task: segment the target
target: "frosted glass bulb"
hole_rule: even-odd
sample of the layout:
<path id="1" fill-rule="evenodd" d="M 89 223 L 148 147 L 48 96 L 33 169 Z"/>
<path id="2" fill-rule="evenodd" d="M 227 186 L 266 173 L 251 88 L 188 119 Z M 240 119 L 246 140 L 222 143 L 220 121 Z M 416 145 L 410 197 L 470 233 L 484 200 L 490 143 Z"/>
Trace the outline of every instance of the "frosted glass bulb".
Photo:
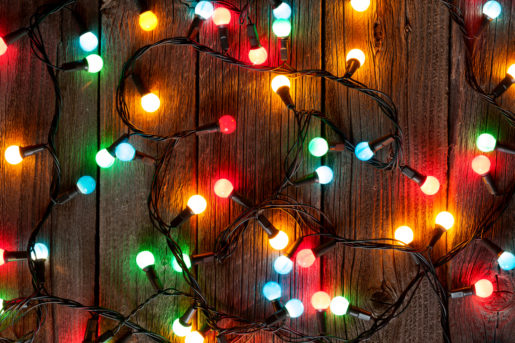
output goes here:
<path id="1" fill-rule="evenodd" d="M 277 92 L 279 88 L 283 87 L 287 87 L 290 88 L 291 84 L 290 85 L 290 81 L 286 76 L 282 75 L 278 75 L 272 79 L 271 86 L 274 92 Z"/>
<path id="2" fill-rule="evenodd" d="M 144 269 L 147 267 L 155 264 L 155 260 L 153 254 L 149 251 L 143 251 L 139 253 L 138 254 L 136 258 L 136 262 L 138 266 L 140 269 Z"/>
<path id="3" fill-rule="evenodd" d="M 361 142 L 355 146 L 355 154 L 358 159 L 362 161 L 367 161 L 371 159 L 374 155 L 374 153 L 371 149 L 368 142 Z"/>
<path id="4" fill-rule="evenodd" d="M 292 12 L 291 8 L 287 3 L 283 2 L 280 5 L 274 9 L 273 10 L 273 14 L 275 18 L 280 19 L 289 19 L 290 17 Z"/>
<path id="5" fill-rule="evenodd" d="M 288 244 L 289 240 L 288 236 L 285 232 L 281 231 L 279 231 L 274 237 L 269 239 L 269 242 L 272 248 L 276 250 L 281 250 L 285 248 Z"/>
<path id="6" fill-rule="evenodd" d="M 226 8 L 222 7 L 219 7 L 214 10 L 213 16 L 213 20 L 214 24 L 218 26 L 221 25 L 227 25 L 229 24 L 231 19 L 231 15 L 230 11 Z"/>
<path id="7" fill-rule="evenodd" d="M 114 157 L 109 153 L 107 149 L 101 149 L 96 155 L 96 162 L 99 167 L 103 168 L 107 168 L 111 167 L 114 163 L 115 161 L 115 157 Z"/>
<path id="8" fill-rule="evenodd" d="M 497 259 L 500 268 L 507 271 L 511 270 L 515 268 L 515 254 L 514 256 L 511 252 L 505 251 L 499 255 L 498 260 Z"/>
<path id="9" fill-rule="evenodd" d="M 7 52 L 8 47 L 3 38 L 1 36 L 0 38 L 0 56 L 5 54 L 6 50 Z"/>
<path id="10" fill-rule="evenodd" d="M 297 253 L 296 260 L 298 265 L 303 268 L 308 268 L 313 265 L 314 261 L 315 262 L 316 258 L 311 249 L 303 249 Z"/>
<path id="11" fill-rule="evenodd" d="M 331 312 L 335 315 L 342 315 L 346 314 L 349 306 L 349 302 L 346 298 L 341 296 L 337 296 L 332 299 L 330 304 L 330 308 Z"/>
<path id="12" fill-rule="evenodd" d="M 277 37 L 286 37 L 290 35 L 291 31 L 291 25 L 289 21 L 290 20 L 282 19 L 278 19 L 274 21 L 272 25 L 272 29 L 274 33 Z"/>
<path id="13" fill-rule="evenodd" d="M 325 155 L 328 151 L 329 150 L 329 146 L 327 142 L 324 138 L 318 137 L 314 137 L 310 142 L 308 146 L 308 149 L 311 154 L 316 157 L 320 157 Z"/>
<path id="14" fill-rule="evenodd" d="M 35 251 L 31 252 L 31 259 L 34 260 L 45 260 L 48 258 L 49 252 L 49 251 L 46 245 L 41 243 L 36 243 L 34 246 L 34 250 Z"/>
<path id="15" fill-rule="evenodd" d="M 134 158 L 136 154 L 136 150 L 135 149 L 131 144 L 126 142 L 119 143 L 115 150 L 115 154 L 118 159 L 125 162 L 132 161 Z"/>
<path id="16" fill-rule="evenodd" d="M 141 28 L 145 31 L 150 31 L 154 30 L 157 26 L 158 22 L 158 20 L 155 14 L 151 11 L 146 11 L 142 13 L 141 13 L 139 17 L 139 24 Z"/>
<path id="17" fill-rule="evenodd" d="M 329 295 L 325 292 L 321 291 L 314 293 L 311 299 L 311 303 L 314 308 L 319 311 L 327 309 L 330 305 L 331 299 Z"/>
<path id="18" fill-rule="evenodd" d="M 480 279 L 482 280 L 477 281 L 474 286 L 475 290 L 475 294 L 479 297 L 484 298 L 489 297 L 493 292 L 493 287 L 492 283 L 488 280 L 484 279 Z"/>
<path id="19" fill-rule="evenodd" d="M 274 270 L 279 274 L 284 275 L 289 274 L 292 270 L 293 266 L 293 262 L 287 257 L 285 256 L 278 256 L 274 262 Z"/>
<path id="20" fill-rule="evenodd" d="M 87 70 L 90 73 L 96 73 L 100 71 L 103 67 L 103 60 L 100 56 L 95 54 L 91 54 L 86 57 L 88 67 Z"/>
<path id="21" fill-rule="evenodd" d="M 76 184 L 78 189 L 80 193 L 87 195 L 87 194 L 91 194 L 95 190 L 96 186 L 96 182 L 94 178 L 86 175 L 79 178 Z"/>
<path id="22" fill-rule="evenodd" d="M 397 228 L 394 234 L 396 240 L 403 242 L 404 244 L 408 244 L 412 242 L 414 238 L 414 236 L 413 232 L 411 228 L 407 226 L 399 226 L 401 227 Z"/>
<path id="23" fill-rule="evenodd" d="M 326 184 L 330 183 L 333 179 L 334 175 L 332 169 L 326 166 L 321 166 L 316 169 L 316 173 L 318 178 L 318 182 L 321 184 Z"/>
<path id="24" fill-rule="evenodd" d="M 217 196 L 223 198 L 228 198 L 232 193 L 234 189 L 233 185 L 232 184 L 229 180 L 225 179 L 220 179 L 215 183 L 214 187 L 214 191 Z"/>
<path id="25" fill-rule="evenodd" d="M 97 36 L 93 33 L 89 31 L 87 32 L 82 34 L 79 39 L 79 42 L 82 49 L 83 50 L 87 52 L 91 51 L 97 48 L 98 44 L 98 40 Z"/>
<path id="26" fill-rule="evenodd" d="M 201 17 L 205 20 L 209 19 L 213 14 L 214 12 L 214 8 L 212 4 L 208 1 L 200 1 L 195 7 L 195 14 Z"/>
<path id="27" fill-rule="evenodd" d="M 492 20 L 497 18 L 501 13 L 502 9 L 500 4 L 496 1 L 487 1 L 483 6 L 483 14 L 487 16 L 488 18 Z"/>
<path id="28" fill-rule="evenodd" d="M 370 0 L 351 0 L 351 5 L 355 11 L 362 12 L 366 10 L 367 10 L 370 4 Z"/>
<path id="29" fill-rule="evenodd" d="M 172 329 L 175 335 L 179 337 L 183 337 L 187 335 L 187 334 L 191 332 L 192 328 L 191 326 L 185 326 L 180 323 L 180 319 L 178 318 L 173 322 Z"/>
<path id="30" fill-rule="evenodd" d="M 492 135 L 487 133 L 483 133 L 477 138 L 476 143 L 477 146 L 480 151 L 485 152 L 490 152 L 494 150 L 496 146 L 496 140 Z"/>
<path id="31" fill-rule="evenodd" d="M 185 343 L 202 343 L 204 342 L 204 338 L 202 334 L 201 335 L 198 331 L 194 331 L 187 334 L 185 339 Z"/>
<path id="32" fill-rule="evenodd" d="M 270 301 L 272 301 L 280 298 L 281 296 L 281 286 L 276 282 L 270 281 L 265 284 L 263 288 L 263 295 Z"/>
<path id="33" fill-rule="evenodd" d="M 485 175 L 489 172 L 491 165 L 489 158 L 483 155 L 478 155 L 480 156 L 475 157 L 472 162 L 472 167 L 473 171 L 480 175 Z"/>
<path id="34" fill-rule="evenodd" d="M 287 308 L 288 313 L 291 318 L 295 318 L 299 317 L 303 314 L 304 310 L 304 307 L 301 301 L 297 299 L 290 299 L 285 305 L 286 310 Z"/>
<path id="35" fill-rule="evenodd" d="M 152 113 L 158 110 L 160 106 L 160 100 L 158 96 L 156 94 L 152 93 L 147 93 L 141 97 L 141 105 L 145 112 Z"/>
<path id="36" fill-rule="evenodd" d="M 22 162 L 23 158 L 20 151 L 20 147 L 18 146 L 14 146 L 14 145 L 8 147 L 5 152 L 5 158 L 8 163 L 14 165 L 18 164 Z"/>
<path id="37" fill-rule="evenodd" d="M 507 73 L 509 75 L 514 79 L 515 79 L 515 64 L 513 64 L 508 68 Z"/>
<path id="38" fill-rule="evenodd" d="M 187 205 L 193 212 L 195 214 L 199 214 L 205 211 L 207 204 L 206 200 L 203 197 L 199 195 L 195 195 L 189 198 Z"/>
<path id="39" fill-rule="evenodd" d="M 267 52 L 265 48 L 261 46 L 261 47 L 256 48 L 250 50 L 248 55 L 250 60 L 254 65 L 258 65 L 262 64 L 266 62 L 268 56 Z"/>
<path id="40" fill-rule="evenodd" d="M 449 230 L 454 224 L 454 218 L 452 214 L 448 212 L 444 211 L 442 212 L 441 212 L 436 216 L 435 223 L 443 227 L 447 230 Z"/>
<path id="41" fill-rule="evenodd" d="M 348 61 L 352 59 L 357 59 L 360 64 L 361 67 L 364 64 L 365 60 L 365 55 L 363 51 L 359 49 L 354 49 L 349 51 L 346 57 L 346 61 Z"/>
<path id="42" fill-rule="evenodd" d="M 425 181 L 424 182 L 420 187 L 421 190 L 424 194 L 429 195 L 433 195 L 437 193 L 439 189 L 440 185 L 439 180 L 432 176 L 427 176 Z"/>
<path id="43" fill-rule="evenodd" d="M 221 133 L 225 134 L 229 134 L 233 133 L 236 129 L 237 124 L 235 118 L 229 115 L 225 115 L 219 118 L 219 125 Z"/>
<path id="44" fill-rule="evenodd" d="M 174 255 L 173 257 L 172 260 L 172 268 L 177 272 L 181 272 L 183 271 Z M 188 269 L 191 268 L 191 262 L 190 258 L 187 254 L 183 254 L 183 260 L 186 265 Z"/>

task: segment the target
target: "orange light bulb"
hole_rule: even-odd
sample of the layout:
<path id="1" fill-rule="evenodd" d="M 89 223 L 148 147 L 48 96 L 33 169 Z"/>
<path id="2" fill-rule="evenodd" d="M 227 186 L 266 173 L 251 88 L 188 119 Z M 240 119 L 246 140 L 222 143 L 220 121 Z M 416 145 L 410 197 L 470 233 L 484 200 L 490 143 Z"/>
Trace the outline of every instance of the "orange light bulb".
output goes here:
<path id="1" fill-rule="evenodd" d="M 325 292 L 321 291 L 314 293 L 311 299 L 311 303 L 312 305 L 317 311 L 321 311 L 327 309 L 330 305 L 331 299 L 329 295 Z"/>
<path id="2" fill-rule="evenodd" d="M 22 162 L 23 158 L 20 151 L 20 147 L 18 146 L 12 145 L 14 146 L 9 146 L 5 151 L 5 158 L 8 163 L 14 165 L 18 164 Z"/>

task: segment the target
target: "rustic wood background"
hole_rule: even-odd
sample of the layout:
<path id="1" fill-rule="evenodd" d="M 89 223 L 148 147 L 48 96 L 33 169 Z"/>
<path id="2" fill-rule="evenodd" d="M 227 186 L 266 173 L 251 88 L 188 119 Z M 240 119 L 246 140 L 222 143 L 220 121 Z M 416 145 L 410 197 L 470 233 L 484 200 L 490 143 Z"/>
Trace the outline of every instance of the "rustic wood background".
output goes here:
<path id="1" fill-rule="evenodd" d="M 336 177 L 332 185 L 304 187 L 290 194 L 325 210 L 336 223 L 340 234 L 352 238 L 392 237 L 395 228 L 403 224 L 412 226 L 419 244 L 429 239 L 435 214 L 447 208 L 456 216 L 457 224 L 437 246 L 435 254 L 442 254 L 469 235 L 472 225 L 484 216 L 493 199 L 470 167 L 478 133 L 487 130 L 498 135 L 500 141 L 514 144 L 515 130 L 466 86 L 464 78 L 464 48 L 459 30 L 451 22 L 446 8 L 437 0 L 374 1 L 365 13 L 354 12 L 348 0 L 293 1 L 291 64 L 299 68 L 323 68 L 341 76 L 345 71 L 345 52 L 358 47 L 366 52 L 366 64 L 354 75 L 357 80 L 391 95 L 399 110 L 400 124 L 404 133 L 404 157 L 407 164 L 436 176 L 443 186 L 435 197 L 426 197 L 398 171 L 381 173 L 346 153 L 330 155 L 322 160 L 334 168 Z M 56 295 L 111 308 L 127 314 L 153 291 L 135 263 L 135 255 L 141 248 L 151 248 L 157 258 L 156 268 L 165 284 L 185 288 L 185 282 L 172 269 L 164 241 L 150 225 L 146 204 L 153 168 L 140 163 L 117 163 L 109 170 L 96 169 L 94 154 L 126 131 L 115 111 L 115 91 L 123 63 L 137 48 L 162 38 L 184 35 L 193 13 L 173 0 L 149 1 L 160 22 L 156 30 L 147 34 L 138 27 L 136 5 L 128 0 L 111 1 L 85 0 L 78 3 L 89 24 L 101 37 L 100 51 L 106 65 L 100 74 L 72 73 L 59 75 L 65 104 L 58 135 L 58 150 L 63 170 L 63 185 L 72 185 L 81 174 L 96 176 L 99 186 L 92 196 L 83 196 L 55 209 L 39 240 L 48 244 L 51 254 L 48 270 L 48 288 Z M 216 198 L 211 187 L 220 176 L 231 176 L 238 190 L 256 201 L 267 197 L 283 177 L 282 161 L 294 136 L 294 120 L 270 89 L 271 75 L 237 69 L 187 47 L 165 47 L 151 52 L 137 64 L 145 80 L 163 101 L 157 114 L 144 114 L 132 89 L 126 97 L 137 124 L 162 133 L 171 133 L 215 120 L 223 113 L 237 117 L 238 130 L 230 136 L 211 135 L 190 139 L 178 149 L 175 168 L 167 183 L 167 203 L 172 217 L 195 191 L 208 198 L 208 210 L 179 229 L 176 238 L 188 253 L 212 251 L 216 235 L 241 212 L 240 206 Z M 344 294 L 356 305 L 378 314 L 386 302 L 393 300 L 416 273 L 409 255 L 384 251 L 371 252 L 339 247 L 314 266 L 279 279 L 288 297 L 300 297 L 307 310 L 301 318 L 290 321 L 293 327 L 317 333 L 310 296 L 321 289 L 333 295 Z M 45 141 L 54 106 L 53 91 L 44 66 L 30 52 L 28 39 L 24 39 L 0 59 L 0 146 L 29 145 Z M 197 278 L 212 304 L 229 311 L 261 320 L 273 310 L 260 293 L 264 282 L 278 278 L 271 265 L 278 253 L 270 249 L 260 229 L 248 231 L 234 256 L 222 265 L 197 267 Z M 48 202 L 52 164 L 48 154 L 39 154 L 14 167 L 0 158 L 2 194 L 0 202 L 0 241 L 3 249 L 22 250 Z M 370 140 L 393 130 L 374 102 L 337 84 L 305 77 L 292 81 L 292 94 L 298 108 L 322 110 L 355 141 Z M 513 342 L 515 327 L 512 296 L 506 297 L 503 312 L 496 304 L 471 297 L 450 302 L 451 331 L 454 342 Z M 485 30 L 476 62 L 478 79 L 489 90 L 504 76 L 507 66 L 515 62 L 515 1 L 500 0 L 504 13 Z M 437 301 L 425 282 L 408 310 L 370 341 L 375 342 L 442 342 Z M 492 255 L 474 243 L 440 273 L 449 288 L 465 286 L 485 275 L 498 281 L 498 289 L 514 291 L 514 272 L 499 272 Z M 50 54 L 58 63 L 79 59 L 86 55 L 78 49 L 77 27 L 67 10 L 48 18 L 42 28 Z M 37 342 L 82 342 L 88 314 L 53 306 Z M 180 343 L 171 332 L 171 323 L 188 305 L 185 301 L 167 300 L 157 302 L 135 318 L 142 325 Z M 10 263 L 0 268 L 0 298 L 8 299 L 32 294 L 27 263 Z M 36 7 L 48 1 L 4 0 L 0 5 L 0 35 L 26 24 Z M 252 15 L 273 64 L 278 62 L 277 42 L 271 31 L 271 11 L 266 0 L 252 3 Z M 515 213 L 513 203 L 492 231 L 492 239 L 513 252 Z M 515 158 L 505 154 L 492 152 L 493 176 L 502 190 L 514 179 Z M 350 338 L 368 327 L 366 322 L 328 315 L 330 333 Z M 231 53 L 244 60 L 248 50 L 245 30 L 233 19 L 230 29 Z M 218 34 L 211 23 L 202 27 L 200 41 L 218 49 Z M 467 0 L 461 3 L 473 27 L 483 0 Z M 276 215 L 272 220 L 294 237 L 300 234 L 291 222 Z M 164 147 L 139 140 L 134 144 L 146 153 L 157 154 Z M 500 99 L 505 108 L 515 109 L 514 86 Z M 7 333 L 25 333 L 33 323 L 28 318 Z M 278 342 L 270 334 L 258 334 L 251 342 Z M 320 159 L 307 157 L 303 173 L 320 164 Z M 323 127 L 314 126 L 310 136 L 327 133 Z M 101 332 L 112 327 L 114 323 L 101 320 Z M 130 342 L 145 342 L 149 339 L 133 337 Z"/>

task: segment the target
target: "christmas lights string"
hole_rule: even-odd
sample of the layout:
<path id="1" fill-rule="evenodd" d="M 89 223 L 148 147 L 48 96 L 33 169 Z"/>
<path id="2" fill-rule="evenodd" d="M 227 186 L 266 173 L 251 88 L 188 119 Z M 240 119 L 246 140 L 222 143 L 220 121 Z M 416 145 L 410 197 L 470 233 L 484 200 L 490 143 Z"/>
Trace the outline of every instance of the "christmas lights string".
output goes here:
<path id="1" fill-rule="evenodd" d="M 86 307 L 71 300 L 50 296 L 44 287 L 44 280 L 41 276 L 41 262 L 35 239 L 56 204 L 64 203 L 76 194 L 77 190 L 64 196 L 60 192 L 60 167 L 55 151 L 54 138 L 59 120 L 62 100 L 55 70 L 96 69 L 88 59 L 59 67 L 52 64 L 46 54 L 39 24 L 50 14 L 58 11 L 74 1 L 67 1 L 60 5 L 41 7 L 31 20 L 31 26 L 25 29 L 30 38 L 33 51 L 47 66 L 56 93 L 56 107 L 49 135 L 49 143 L 38 147 L 39 151 L 47 149 L 54 159 L 54 175 L 52 179 L 51 200 L 42 218 L 29 238 L 27 256 L 36 256 L 28 259 L 35 291 L 33 296 L 5 302 L 2 324 L 8 316 L 14 316 L 17 320 L 33 310 L 37 313 L 37 328 L 27 334 L 20 340 L 1 339 L 8 342 L 32 341 L 44 322 L 43 305 L 56 304 L 79 309 L 117 321 L 117 327 L 105 333 L 105 341 L 116 335 L 124 327 L 131 328 L 133 334 L 143 334 L 156 341 L 167 341 L 163 337 L 146 330 L 129 320 L 160 295 L 186 296 L 193 300 L 193 304 L 178 322 L 177 330 L 185 330 L 196 312 L 203 313 L 208 325 L 199 331 L 187 333 L 186 341 L 197 342 L 210 329 L 218 333 L 219 342 L 224 342 L 226 335 L 249 335 L 263 330 L 273 332 L 277 337 L 290 342 L 361 341 L 370 337 L 403 312 L 409 305 L 424 276 L 438 297 L 442 314 L 441 319 L 445 342 L 450 342 L 448 311 L 448 293 L 439 280 L 435 268 L 448 262 L 475 239 L 481 239 L 506 208 L 513 194 L 514 185 L 499 198 L 498 203 L 477 226 L 471 239 L 462 242 L 433 264 L 431 257 L 432 247 L 444 232 L 453 226 L 454 218 L 446 212 L 440 213 L 436 221 L 438 230 L 427 249 L 415 249 L 402 239 L 396 238 L 353 240 L 338 236 L 327 215 L 313 206 L 297 203 L 295 199 L 281 192 L 288 187 L 314 182 L 323 184 L 328 174 L 309 175 L 297 180 L 292 179 L 304 160 L 302 153 L 312 118 L 317 118 L 337 133 L 343 143 L 343 149 L 355 152 L 357 157 L 380 169 L 392 169 L 399 166 L 405 175 L 415 180 L 422 176 L 399 163 L 401 148 L 401 132 L 397 122 L 397 111 L 391 99 L 382 92 L 370 89 L 351 78 L 352 71 L 343 77 L 338 77 L 322 70 L 296 71 L 285 63 L 277 68 L 251 66 L 224 54 L 219 53 L 190 39 L 178 37 L 166 39 L 139 49 L 124 66 L 117 92 L 117 109 L 122 120 L 129 128 L 129 133 L 123 136 L 108 149 L 104 149 L 107 154 L 111 154 L 130 139 L 137 136 L 153 140 L 166 142 L 167 146 L 162 156 L 155 158 L 139 152 L 133 153 L 141 159 L 155 164 L 156 168 L 148 201 L 151 222 L 164 236 L 178 266 L 195 295 L 189 295 L 170 288 L 164 290 L 146 254 L 137 258 L 138 265 L 143 269 L 156 289 L 156 293 L 126 316 L 113 311 L 96 307 Z M 263 211 L 278 210 L 290 216 L 305 234 L 285 254 L 291 258 L 302 239 L 311 236 L 319 236 L 328 240 L 305 256 L 320 257 L 339 244 L 354 248 L 399 250 L 412 254 L 417 262 L 419 271 L 395 302 L 379 315 L 373 316 L 366 311 L 345 305 L 347 313 L 363 319 L 372 320 L 370 328 L 351 340 L 325 334 L 311 336 L 285 326 L 281 321 L 288 316 L 295 318 L 287 304 L 284 308 L 277 298 L 272 299 L 265 295 L 273 304 L 277 312 L 266 320 L 257 322 L 220 312 L 209 306 L 179 246 L 172 236 L 175 229 L 188 218 L 205 208 L 205 204 L 198 198 L 171 222 L 163 218 L 159 208 L 165 176 L 171 174 L 173 150 L 180 141 L 194 135 L 219 131 L 227 133 L 234 131 L 232 120 L 226 118 L 220 122 L 166 136 L 145 132 L 132 124 L 124 96 L 124 85 L 127 78 L 131 75 L 137 88 L 140 81 L 130 70 L 135 62 L 153 47 L 166 44 L 191 46 L 197 50 L 242 68 L 282 74 L 281 84 L 274 89 L 294 115 L 297 126 L 297 138 L 285 159 L 285 177 L 282 183 L 268 200 L 255 205 L 231 190 L 228 194 L 218 196 L 229 197 L 247 209 L 218 236 L 214 252 L 207 255 L 220 263 L 232 254 L 242 233 L 247 229 L 250 220 L 255 220 L 270 235 L 270 244 L 280 234 L 263 215 Z M 366 159 L 359 158 L 358 147 L 348 140 L 340 129 L 318 111 L 297 110 L 289 95 L 289 82 L 283 75 L 296 77 L 304 75 L 320 77 L 335 81 L 366 94 L 377 102 L 381 110 L 392 122 L 396 129 L 395 133 L 377 143 L 380 148 L 391 144 L 390 160 L 386 163 L 375 160 L 373 148 L 372 155 Z M 85 195 L 92 191 L 86 185 L 77 183 L 78 190 Z M 227 319 L 233 321 L 232 326 L 219 326 L 219 322 Z M 352 68 L 359 67 L 358 57 L 348 65 Z M 451 296 L 466 293 L 467 291 L 451 292 Z"/>

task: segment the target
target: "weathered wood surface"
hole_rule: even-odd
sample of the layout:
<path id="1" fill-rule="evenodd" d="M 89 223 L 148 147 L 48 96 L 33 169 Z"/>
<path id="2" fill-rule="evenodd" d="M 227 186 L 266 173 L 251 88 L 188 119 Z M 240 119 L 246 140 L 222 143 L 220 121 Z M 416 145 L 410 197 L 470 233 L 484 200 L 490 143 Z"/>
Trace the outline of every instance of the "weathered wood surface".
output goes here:
<path id="1" fill-rule="evenodd" d="M 488 130 L 507 143 L 515 141 L 515 130 L 470 90 L 464 81 L 464 48 L 459 31 L 451 24 L 446 8 L 436 0 L 373 1 L 368 11 L 357 14 L 347 1 L 293 1 L 293 7 L 291 64 L 299 68 L 324 68 L 337 75 L 344 74 L 346 52 L 357 47 L 366 52 L 366 64 L 354 75 L 357 80 L 391 95 L 397 106 L 404 135 L 403 163 L 440 178 L 442 190 L 434 197 L 427 197 L 398 172 L 380 172 L 360 162 L 348 153 L 332 154 L 322 159 L 308 157 L 298 174 L 307 173 L 322 163 L 332 166 L 337 177 L 331 185 L 303 187 L 289 192 L 301 201 L 324 209 L 337 226 L 339 234 L 352 238 L 391 237 L 396 227 L 407 224 L 415 229 L 415 245 L 428 241 L 435 214 L 447 208 L 456 215 L 456 226 L 433 252 L 439 256 L 466 237 L 494 200 L 470 168 L 470 161 L 478 152 L 473 144 L 478 133 Z M 183 36 L 194 13 L 176 1 L 151 1 L 151 8 L 159 16 L 159 27 L 150 34 L 139 29 L 134 1 L 117 1 L 99 14 L 100 1 L 79 2 L 90 26 L 100 30 L 104 70 L 98 75 L 74 73 L 59 76 L 65 102 L 57 143 L 63 170 L 63 186 L 70 185 L 82 174 L 96 175 L 98 187 L 94 196 L 84 196 L 56 209 L 39 240 L 49 244 L 51 255 L 49 288 L 57 295 L 118 310 L 126 315 L 153 291 L 135 262 L 136 253 L 144 248 L 155 253 L 157 271 L 164 283 L 188 290 L 181 276 L 171 268 L 171 254 L 149 222 L 146 203 L 154 168 L 139 162 L 127 163 L 117 161 L 111 169 L 95 170 L 94 157 L 96 150 L 106 147 L 127 130 L 116 114 L 115 101 L 116 88 L 123 63 L 139 47 L 166 37 Z M 265 200 L 284 177 L 283 159 L 294 138 L 295 121 L 269 87 L 273 75 L 237 69 L 186 47 L 166 47 L 150 52 L 136 66 L 146 84 L 162 98 L 160 111 L 147 115 L 139 105 L 139 98 L 130 80 L 127 85 L 127 102 L 136 125 L 161 133 L 177 132 L 217 120 L 223 113 L 236 117 L 239 126 L 234 134 L 190 137 L 178 146 L 162 204 L 172 218 L 195 192 L 208 199 L 208 210 L 179 228 L 174 236 L 188 254 L 212 251 L 217 234 L 244 210 L 238 205 L 214 196 L 213 183 L 222 176 L 232 180 L 237 190 L 255 202 Z M 409 257 L 399 253 L 362 251 L 339 247 L 306 271 L 295 267 L 294 274 L 278 278 L 271 265 L 276 256 L 259 227 L 250 227 L 234 255 L 224 264 L 198 266 L 196 276 L 209 301 L 221 309 L 260 320 L 272 311 L 260 293 L 264 282 L 277 279 L 283 287 L 286 299 L 296 297 L 303 301 L 307 312 L 291 325 L 314 334 L 318 333 L 310 299 L 315 290 L 348 297 L 351 303 L 377 313 L 403 290 L 416 271 Z M 0 58 L 1 148 L 14 144 L 29 145 L 45 140 L 53 108 L 53 94 L 44 66 L 31 55 L 28 39 Z M 47 202 L 52 160 L 43 153 L 12 167 L 1 158 L 2 184 L 0 240 L 4 249 L 23 249 Z M 292 82 L 292 95 L 298 108 L 323 110 L 355 142 L 374 139 L 394 130 L 371 99 L 334 83 L 305 77 Z M 509 342 L 515 335 L 511 297 L 494 304 L 470 298 L 450 302 L 451 335 L 455 342 Z M 502 0 L 503 14 L 484 31 L 477 60 L 477 77 L 486 89 L 494 87 L 514 60 L 513 41 L 515 4 Z M 436 298 L 427 283 L 423 283 L 409 309 L 370 341 L 374 342 L 442 342 Z M 449 288 L 463 287 L 484 276 L 499 274 L 498 290 L 514 291 L 513 272 L 499 272 L 492 257 L 476 243 L 459 255 L 441 275 Z M 53 16 L 42 26 L 51 56 L 61 62 L 80 58 L 72 19 L 67 11 Z M 81 342 L 88 316 L 84 313 L 55 307 L 37 342 Z M 187 301 L 165 300 L 154 302 L 134 320 L 176 342 L 184 342 L 171 334 L 171 323 L 188 305 Z M 0 297 L 7 299 L 31 293 L 27 264 L 10 264 L 0 267 Z M 271 29 L 271 11 L 265 0 L 252 3 L 251 14 L 273 64 L 279 59 L 276 41 Z M 11 0 L 0 4 L 0 18 L 11 18 L 0 25 L 0 35 L 19 27 L 43 0 L 24 4 Z M 504 189 L 513 181 L 515 161 L 508 154 L 490 154 L 499 188 Z M 492 239 L 510 250 L 515 249 L 513 233 L 514 215 L 513 204 L 492 232 Z M 334 318 L 329 314 L 329 333 L 351 338 L 367 328 L 367 323 L 351 318 Z M 248 50 L 245 27 L 237 25 L 234 14 L 230 28 L 231 53 L 245 61 Z M 271 211 L 268 216 L 294 239 L 301 234 L 292 221 Z M 213 24 L 205 24 L 201 31 L 199 40 L 218 49 L 218 34 Z M 156 156 L 163 152 L 163 145 L 134 139 L 137 149 Z M 479 13 L 481 1 L 464 1 L 468 20 Z M 511 89 L 500 99 L 505 108 L 515 108 L 515 89 Z M 315 124 L 308 139 L 324 133 L 333 140 L 337 139 L 328 129 Z M 269 334 L 257 334 L 251 342 L 278 341 Z M 32 327 L 30 319 L 15 328 L 17 334 Z M 101 320 L 101 331 L 114 327 L 112 322 Z M 150 341 L 135 335 L 130 342 Z"/>

